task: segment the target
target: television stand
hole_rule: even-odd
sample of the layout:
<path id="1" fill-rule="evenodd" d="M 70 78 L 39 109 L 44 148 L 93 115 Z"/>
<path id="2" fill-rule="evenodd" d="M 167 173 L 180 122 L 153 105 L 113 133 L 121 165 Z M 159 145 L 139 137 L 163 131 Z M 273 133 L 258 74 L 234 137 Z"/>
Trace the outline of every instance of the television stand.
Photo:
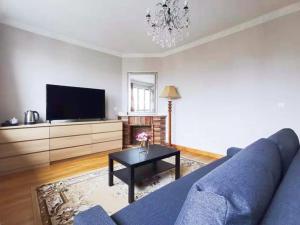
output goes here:
<path id="1" fill-rule="evenodd" d="M 91 154 L 113 150 L 122 150 L 122 121 L 118 120 L 107 120 L 105 121 L 66 122 L 54 123 L 42 123 L 31 125 L 23 125 L 11 127 L 0 127 L 0 175 L 6 174 L 18 171 L 44 166 L 56 161 Z"/>

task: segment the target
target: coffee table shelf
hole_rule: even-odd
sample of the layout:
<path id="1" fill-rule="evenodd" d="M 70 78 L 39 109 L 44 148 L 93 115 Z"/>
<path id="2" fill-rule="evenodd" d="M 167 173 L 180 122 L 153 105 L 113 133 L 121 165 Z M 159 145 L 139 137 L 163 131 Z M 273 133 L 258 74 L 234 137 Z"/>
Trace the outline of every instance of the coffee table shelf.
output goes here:
<path id="1" fill-rule="evenodd" d="M 164 161 L 158 161 L 151 164 L 148 164 L 138 167 L 135 169 L 134 180 L 136 183 L 141 181 L 145 179 L 146 178 L 150 178 L 158 174 L 174 168 L 175 168 L 175 165 Z M 113 172 L 114 177 L 115 176 L 127 184 L 130 184 L 130 170 L 129 168 L 125 168 Z"/>

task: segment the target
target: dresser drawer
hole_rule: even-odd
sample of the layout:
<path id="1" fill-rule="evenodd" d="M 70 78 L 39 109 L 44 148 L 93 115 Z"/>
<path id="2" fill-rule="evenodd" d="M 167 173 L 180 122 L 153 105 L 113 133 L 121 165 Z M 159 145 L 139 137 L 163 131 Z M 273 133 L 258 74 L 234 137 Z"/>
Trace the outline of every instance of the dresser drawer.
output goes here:
<path id="1" fill-rule="evenodd" d="M 114 123 L 106 123 L 96 124 L 92 124 L 92 132 L 94 133 L 98 133 L 114 131 L 121 131 L 122 129 L 122 122 L 116 122 Z"/>
<path id="2" fill-rule="evenodd" d="M 5 143 L 23 141 L 28 141 L 32 140 L 45 139 L 49 138 L 49 128 L 47 127 L 42 127 L 40 128 L 32 128 L 16 129 L 0 130 L 0 143 Z"/>
<path id="3" fill-rule="evenodd" d="M 49 149 L 49 139 L 44 139 L 42 140 L 29 141 L 10 143 L 4 144 L 0 144 L 0 158 L 3 158 L 12 156 L 28 154 L 37 152 L 48 151 Z"/>
<path id="4" fill-rule="evenodd" d="M 72 147 L 76 146 L 92 144 L 92 135 L 81 135 L 79 136 L 74 136 L 58 138 L 54 138 L 50 139 L 50 150 L 64 148 Z"/>
<path id="5" fill-rule="evenodd" d="M 50 127 L 50 138 L 61 137 L 71 136 L 88 134 L 92 133 L 92 128 L 90 124 L 86 124 L 88 125 L 78 125 L 60 126 Z"/>
<path id="6" fill-rule="evenodd" d="M 118 140 L 122 139 L 122 131 L 115 131 L 115 132 L 99 133 L 94 134 L 92 135 L 92 139 L 93 143 L 96 143 L 109 141 Z"/>
<path id="7" fill-rule="evenodd" d="M 92 146 L 93 145 L 83 145 L 85 146 L 80 146 L 55 150 L 50 151 L 50 160 L 51 162 L 64 159 L 86 155 L 91 154 Z"/>
<path id="8" fill-rule="evenodd" d="M 13 157 L 2 159 L 0 159 L 0 173 L 3 174 L 14 171 L 22 169 L 33 168 L 44 164 L 48 164 L 49 162 L 49 152 L 47 151 L 48 152 L 43 152 L 25 155 Z"/>
<path id="9" fill-rule="evenodd" d="M 120 149 L 121 151 L 122 147 L 122 140 L 115 140 L 117 141 L 112 141 L 100 143 L 93 144 L 92 147 L 92 153 L 102 152 L 116 149 Z"/>

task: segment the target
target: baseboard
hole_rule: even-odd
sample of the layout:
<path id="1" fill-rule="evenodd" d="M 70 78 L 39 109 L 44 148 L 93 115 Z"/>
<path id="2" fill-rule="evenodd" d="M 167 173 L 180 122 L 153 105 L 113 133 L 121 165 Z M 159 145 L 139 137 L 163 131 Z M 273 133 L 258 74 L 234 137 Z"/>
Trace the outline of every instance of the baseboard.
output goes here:
<path id="1" fill-rule="evenodd" d="M 222 158 L 223 156 L 224 158 L 224 155 L 213 153 L 206 151 L 198 149 L 188 147 L 179 145 L 175 145 L 173 144 L 172 146 L 181 151 L 185 152 L 189 152 L 195 154 L 197 154 L 213 158 L 218 159 Z"/>

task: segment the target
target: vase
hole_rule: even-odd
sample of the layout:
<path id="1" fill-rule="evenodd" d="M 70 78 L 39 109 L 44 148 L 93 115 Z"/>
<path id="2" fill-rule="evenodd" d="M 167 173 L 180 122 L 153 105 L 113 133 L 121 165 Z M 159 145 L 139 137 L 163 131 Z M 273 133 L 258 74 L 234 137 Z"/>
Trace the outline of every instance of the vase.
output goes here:
<path id="1" fill-rule="evenodd" d="M 148 149 L 149 147 L 149 141 L 148 140 L 146 141 L 141 141 L 140 143 L 140 147 L 144 149 Z"/>

